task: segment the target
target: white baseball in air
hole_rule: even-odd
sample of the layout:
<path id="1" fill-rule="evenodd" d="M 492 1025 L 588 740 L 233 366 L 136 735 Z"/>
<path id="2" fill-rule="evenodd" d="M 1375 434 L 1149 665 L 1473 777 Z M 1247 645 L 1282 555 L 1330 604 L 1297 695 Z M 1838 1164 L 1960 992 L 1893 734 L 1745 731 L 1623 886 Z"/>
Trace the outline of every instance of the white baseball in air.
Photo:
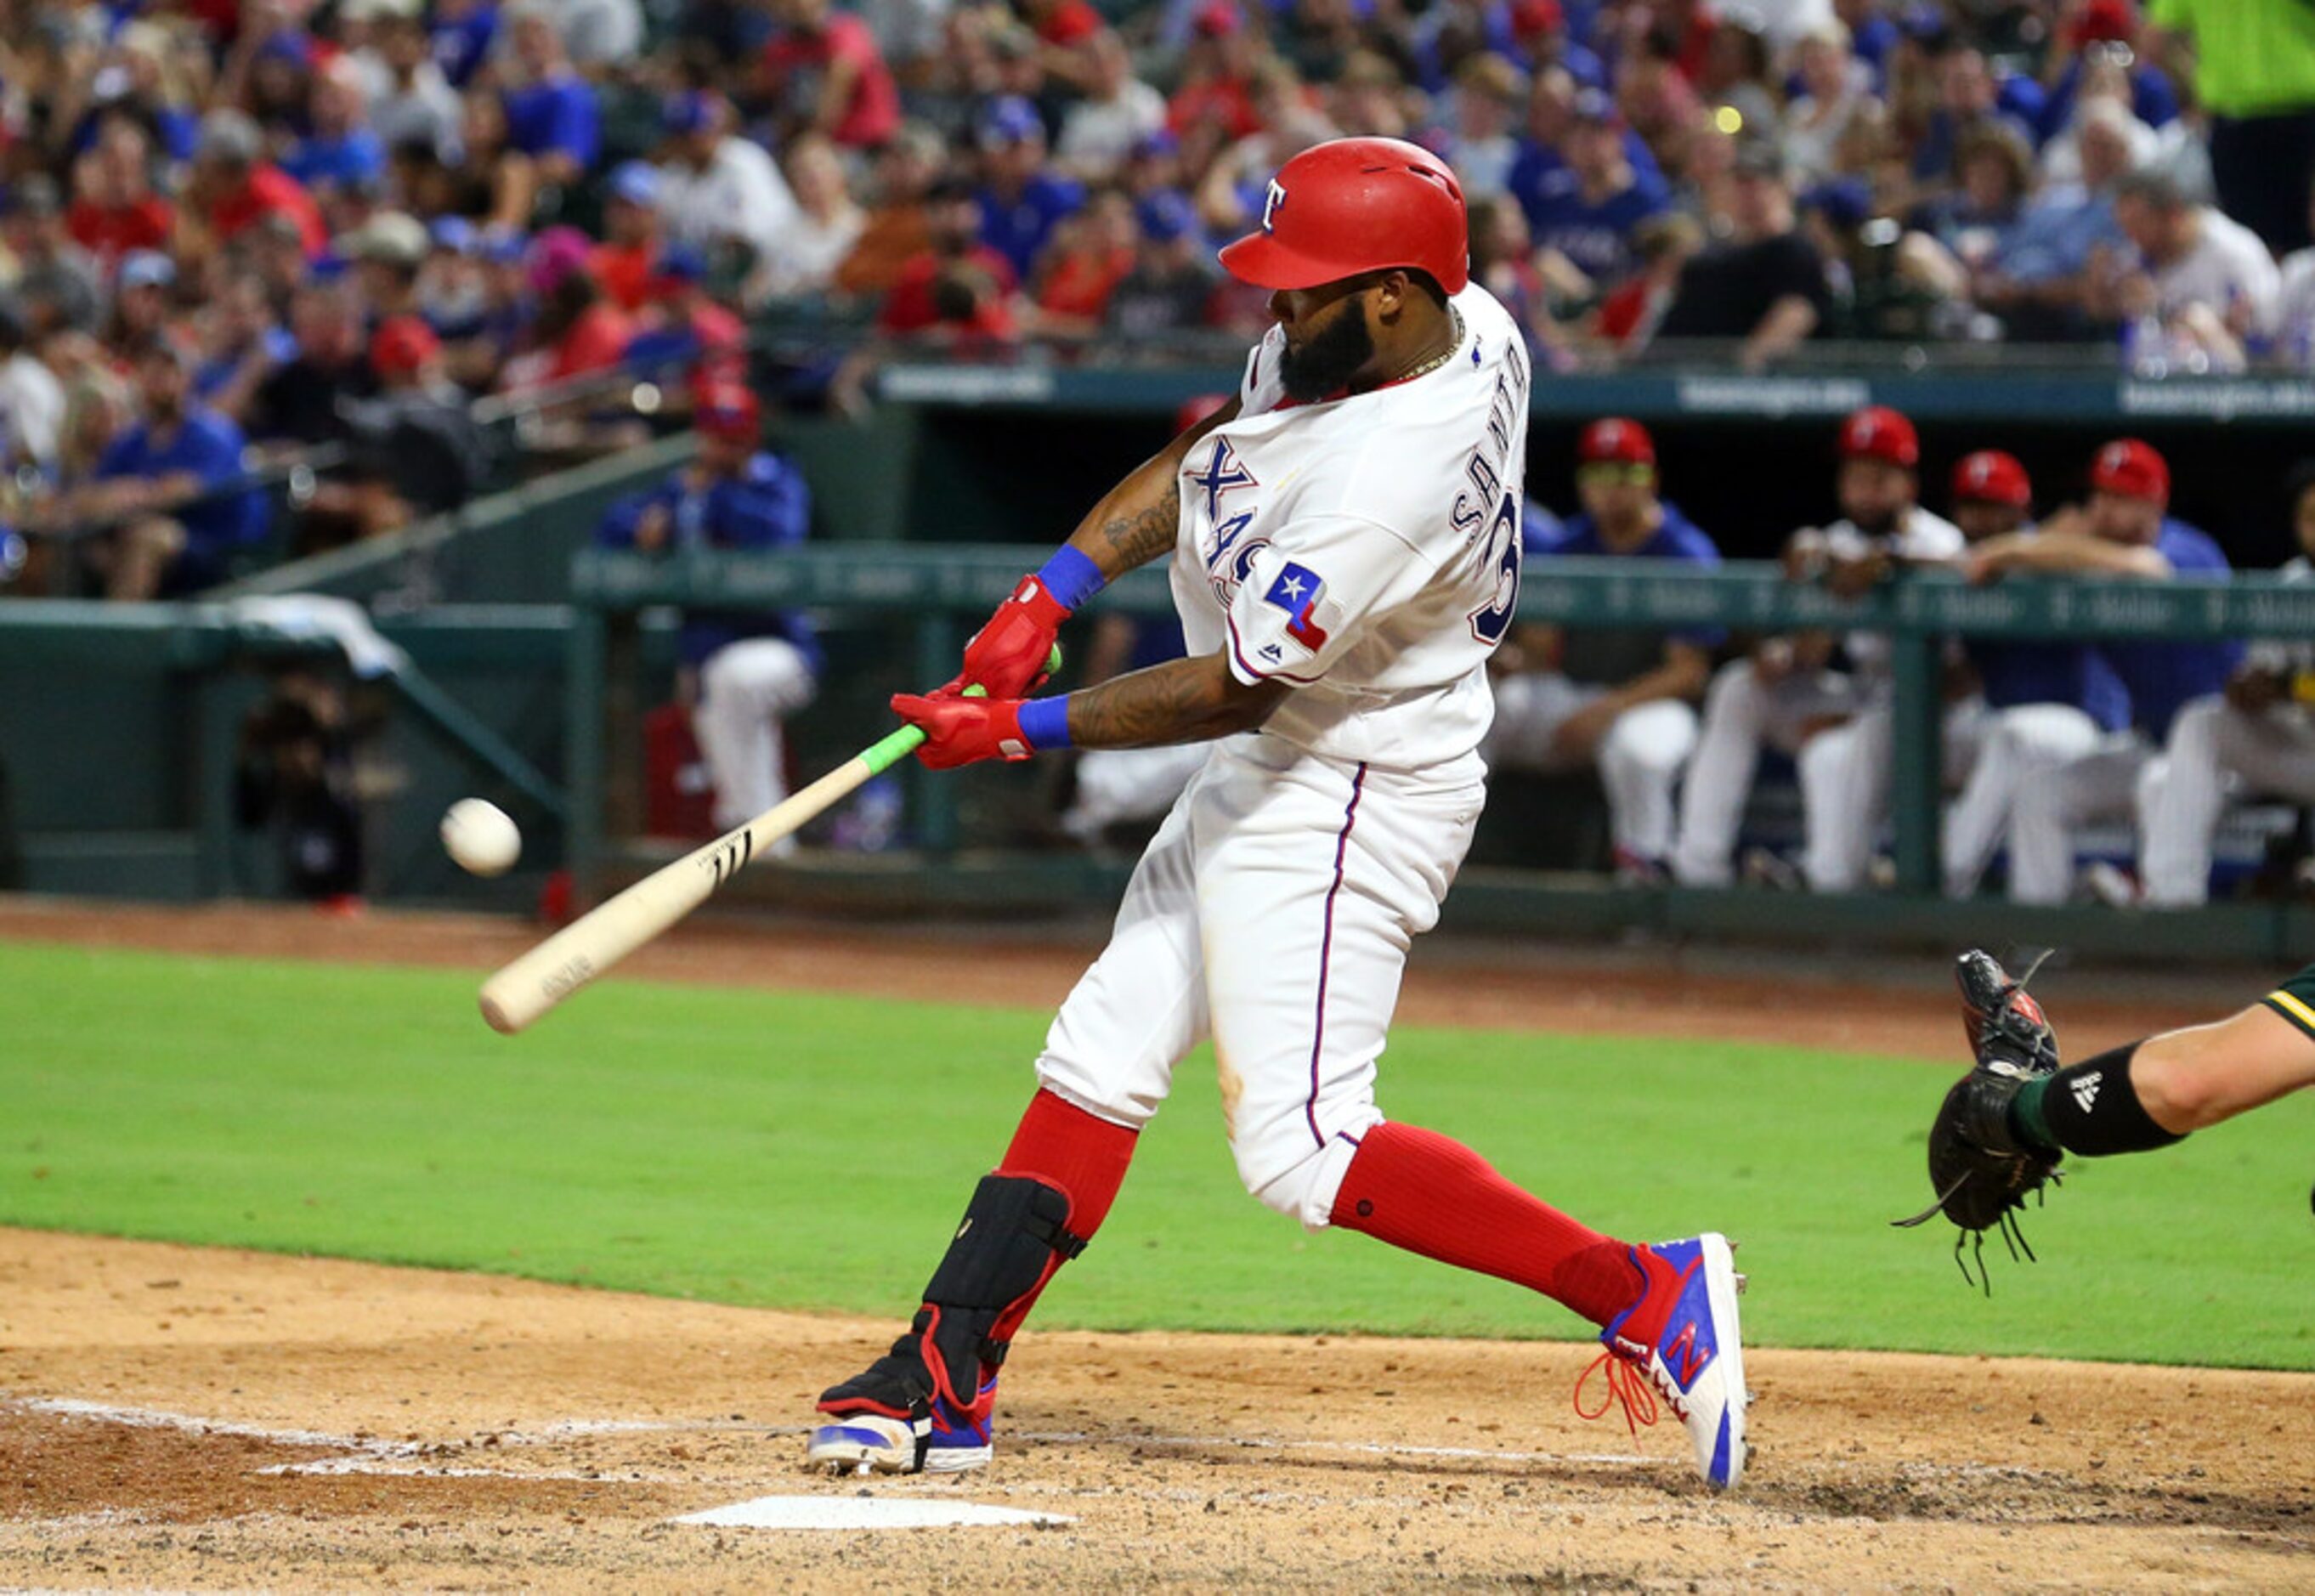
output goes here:
<path id="1" fill-rule="evenodd" d="M 516 823 L 499 807 L 483 799 L 468 797 L 453 803 L 445 813 L 439 827 L 443 845 L 453 860 L 468 873 L 485 877 L 500 875 L 514 864 L 521 851 L 521 837 Z"/>

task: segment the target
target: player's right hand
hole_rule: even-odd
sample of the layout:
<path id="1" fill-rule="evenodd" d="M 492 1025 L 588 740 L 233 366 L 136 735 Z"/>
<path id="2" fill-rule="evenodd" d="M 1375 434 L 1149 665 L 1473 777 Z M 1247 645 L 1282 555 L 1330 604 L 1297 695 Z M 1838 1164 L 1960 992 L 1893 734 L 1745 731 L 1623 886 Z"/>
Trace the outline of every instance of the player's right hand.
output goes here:
<path id="1" fill-rule="evenodd" d="M 1026 576 L 964 648 L 961 673 L 931 696 L 937 697 L 959 696 L 969 683 L 982 686 L 991 699 L 1016 699 L 1031 695 L 1046 681 L 1058 631 L 1074 612 L 1054 598 L 1036 574 Z"/>
<path id="2" fill-rule="evenodd" d="M 917 750 L 917 758 L 927 769 L 948 769 L 989 758 L 1017 761 L 1028 758 L 1035 749 L 1019 724 L 1019 700 L 977 697 L 896 695 L 890 700 L 892 712 L 926 733 L 927 741 Z"/>

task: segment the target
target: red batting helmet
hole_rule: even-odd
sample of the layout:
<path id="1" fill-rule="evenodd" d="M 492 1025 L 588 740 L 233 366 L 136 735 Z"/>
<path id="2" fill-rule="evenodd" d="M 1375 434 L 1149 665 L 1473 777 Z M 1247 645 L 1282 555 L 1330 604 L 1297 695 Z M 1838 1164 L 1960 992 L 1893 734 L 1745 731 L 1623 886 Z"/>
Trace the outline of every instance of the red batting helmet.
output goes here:
<path id="1" fill-rule="evenodd" d="M 1241 281 L 1273 289 L 1304 289 L 1369 271 L 1401 267 L 1426 271 L 1450 294 L 1460 292 L 1468 281 L 1468 223 L 1462 189 L 1444 163 L 1414 143 L 1382 137 L 1347 137 L 1319 144 L 1288 161 L 1269 185 L 1260 230 L 1225 246 L 1220 256 L 1222 265 Z"/>
<path id="2" fill-rule="evenodd" d="M 1842 423 L 1839 448 L 1843 458 L 1873 458 L 1909 469 L 1919 466 L 1920 448 L 1917 432 L 1908 418 L 1888 406 L 1870 405 L 1852 412 Z"/>
<path id="3" fill-rule="evenodd" d="M 2031 504 L 2030 481 L 2021 463 L 2005 451 L 1989 449 L 1970 453 L 1956 465 L 1951 493 L 1956 501 L 1991 502 L 2022 508 Z"/>
<path id="4" fill-rule="evenodd" d="M 1655 466 L 1656 452 L 1650 435 L 1638 421 L 1619 417 L 1607 417 L 1590 423 L 1580 435 L 1577 453 L 1579 465 L 1612 464 Z"/>
<path id="5" fill-rule="evenodd" d="M 2138 439 L 2116 439 L 2101 447 L 2094 460 L 2089 480 L 2093 490 L 2167 504 L 2170 488 L 2170 477 L 2166 460 L 2154 448 Z"/>

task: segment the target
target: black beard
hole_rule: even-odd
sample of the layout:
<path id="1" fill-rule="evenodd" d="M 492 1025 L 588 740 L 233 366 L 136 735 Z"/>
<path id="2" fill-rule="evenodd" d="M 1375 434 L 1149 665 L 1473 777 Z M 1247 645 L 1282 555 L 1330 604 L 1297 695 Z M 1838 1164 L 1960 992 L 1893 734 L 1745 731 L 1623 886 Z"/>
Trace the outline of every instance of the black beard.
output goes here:
<path id="1" fill-rule="evenodd" d="M 1289 343 L 1282 357 L 1281 379 L 1288 397 L 1299 403 L 1319 402 L 1346 386 L 1353 377 L 1372 359 L 1376 350 L 1364 318 L 1354 304 L 1303 342 L 1299 350 Z"/>

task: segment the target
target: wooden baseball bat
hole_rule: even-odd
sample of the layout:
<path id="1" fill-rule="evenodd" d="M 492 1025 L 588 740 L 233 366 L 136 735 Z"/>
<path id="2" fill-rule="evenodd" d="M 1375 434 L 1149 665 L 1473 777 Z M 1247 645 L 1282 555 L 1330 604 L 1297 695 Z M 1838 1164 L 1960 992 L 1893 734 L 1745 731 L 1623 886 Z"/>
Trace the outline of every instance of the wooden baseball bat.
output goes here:
<path id="1" fill-rule="evenodd" d="M 519 1033 L 564 999 L 686 917 L 779 839 L 789 835 L 917 749 L 926 739 L 919 727 L 901 727 L 753 820 L 639 881 L 499 970 L 479 989 L 481 1015 L 492 1028 L 507 1035 Z M 1058 668 L 1059 647 L 1048 669 Z M 975 686 L 965 692 L 979 696 L 983 690 Z"/>

